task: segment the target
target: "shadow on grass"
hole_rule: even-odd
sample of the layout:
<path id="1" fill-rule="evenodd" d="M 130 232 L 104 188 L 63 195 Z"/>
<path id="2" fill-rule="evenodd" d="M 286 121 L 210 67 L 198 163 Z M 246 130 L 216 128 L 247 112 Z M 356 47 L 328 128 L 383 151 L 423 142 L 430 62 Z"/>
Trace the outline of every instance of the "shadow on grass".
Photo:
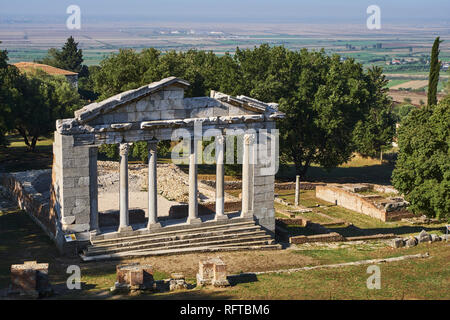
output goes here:
<path id="1" fill-rule="evenodd" d="M 385 163 L 387 164 L 380 164 L 363 166 L 349 167 L 340 167 L 334 168 L 328 171 L 320 167 L 313 166 L 309 168 L 306 179 L 304 180 L 313 182 L 315 181 L 319 182 L 336 183 L 363 183 L 390 184 L 392 173 L 394 166 L 391 164 Z M 276 178 L 283 181 L 295 181 L 295 168 L 293 164 L 291 165 L 281 164 L 278 172 Z"/>
<path id="2" fill-rule="evenodd" d="M 413 226 L 404 226 L 381 228 L 360 228 L 353 225 L 343 227 L 327 227 L 330 231 L 339 233 L 345 237 L 362 236 L 367 236 L 381 234 L 388 234 L 392 233 L 396 235 L 402 235 L 407 234 L 418 233 L 424 230 L 429 233 L 438 231 L 445 232 L 445 227 L 435 227 Z"/>
<path id="3" fill-rule="evenodd" d="M 7 138 L 12 145 L 5 148 L 0 148 L 0 172 L 14 172 L 30 170 L 45 169 L 51 168 L 52 164 L 52 145 L 47 145 L 50 138 L 48 137 L 40 137 L 36 146 L 35 152 L 29 151 L 23 142 L 23 138 L 18 135 L 11 135 Z M 43 143 L 43 146 L 38 144 Z"/>
<path id="4" fill-rule="evenodd" d="M 445 227 L 439 226 L 440 227 L 411 226 L 384 227 L 365 228 L 361 228 L 354 225 L 348 225 L 344 227 L 338 226 L 327 226 L 326 228 L 331 232 L 335 232 L 340 234 L 345 237 L 366 236 L 382 234 L 390 234 L 392 233 L 399 236 L 403 235 L 408 234 L 418 233 L 424 230 L 429 233 L 440 231 L 440 232 L 445 233 Z M 321 233 L 307 227 L 296 226 L 292 225 L 285 229 L 287 229 L 289 233 L 289 236 L 301 236 L 299 235 L 307 236 L 316 235 Z"/>
<path id="5" fill-rule="evenodd" d="M 241 274 L 229 276 L 227 278 L 231 286 L 235 286 L 239 284 L 247 283 L 251 283 L 259 281 L 258 280 L 257 275 L 252 273 L 241 273 Z"/>

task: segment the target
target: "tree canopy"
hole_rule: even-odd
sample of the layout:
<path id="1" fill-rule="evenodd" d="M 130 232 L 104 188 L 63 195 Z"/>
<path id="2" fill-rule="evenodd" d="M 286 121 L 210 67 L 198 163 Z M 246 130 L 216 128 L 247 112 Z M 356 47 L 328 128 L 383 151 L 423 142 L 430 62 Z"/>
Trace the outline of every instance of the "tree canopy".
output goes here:
<path id="1" fill-rule="evenodd" d="M 82 72 L 83 66 L 83 58 L 82 49 L 78 49 L 78 44 L 71 35 L 64 45 L 61 50 L 54 48 L 49 49 L 46 57 L 42 61 L 42 63 L 49 65 L 66 70 L 78 73 Z"/>
<path id="2" fill-rule="evenodd" d="M 63 76 L 57 77 L 48 75 L 39 69 L 32 73 L 23 74 L 15 66 L 7 64 L 7 51 L 0 51 L 0 144 L 4 146 L 8 143 L 5 137 L 7 132 L 16 130 L 23 138 L 25 143 L 29 150 L 35 151 L 36 142 L 39 136 L 49 134 L 54 128 L 56 119 L 64 118 L 73 114 L 73 111 L 80 107 L 82 103 L 77 92 L 72 86 Z"/>
<path id="3" fill-rule="evenodd" d="M 281 110 L 288 116 L 277 124 L 281 134 L 281 149 L 284 160 L 295 162 L 298 173 L 304 176 L 312 162 L 330 168 L 349 160 L 354 151 L 359 150 L 369 154 L 375 154 L 392 141 L 394 124 L 391 103 L 384 89 L 386 82 L 378 67 L 365 72 L 361 66 L 352 59 L 341 61 L 338 55 L 329 56 L 323 51 L 292 51 L 282 46 L 271 47 L 265 44 L 258 47 L 244 50 L 237 48 L 234 55 L 226 54 L 220 57 L 211 52 L 192 50 L 185 52 L 168 51 L 164 53 L 152 48 L 137 52 L 131 49 L 123 49 L 102 61 L 99 69 L 92 73 L 93 89 L 100 95 L 99 99 L 104 99 L 118 93 L 138 87 L 171 75 L 183 78 L 190 82 L 192 86 L 186 91 L 186 96 L 199 96 L 208 95 L 209 90 L 217 90 L 231 95 L 244 94 L 266 102 L 278 102 Z M 358 135 L 358 139 L 354 140 L 354 135 Z M 357 145 L 354 141 L 362 141 Z"/>
<path id="4" fill-rule="evenodd" d="M 392 180 L 394 187 L 404 194 L 406 198 L 411 204 L 410 208 L 415 212 L 442 219 L 450 219 L 450 97 L 448 97 L 432 108 L 429 106 L 411 111 L 400 126 L 398 136 L 399 154 Z"/>
<path id="5" fill-rule="evenodd" d="M 34 151 L 37 140 L 39 136 L 48 134 L 54 129 L 56 120 L 70 116 L 72 116 L 74 111 L 81 106 L 80 97 L 77 92 L 67 80 L 63 77 L 50 76 L 42 71 L 38 70 L 34 73 L 23 76 L 20 82 L 15 85 L 19 93 L 12 111 L 13 127 L 24 139 L 25 143 L 30 150 Z"/>

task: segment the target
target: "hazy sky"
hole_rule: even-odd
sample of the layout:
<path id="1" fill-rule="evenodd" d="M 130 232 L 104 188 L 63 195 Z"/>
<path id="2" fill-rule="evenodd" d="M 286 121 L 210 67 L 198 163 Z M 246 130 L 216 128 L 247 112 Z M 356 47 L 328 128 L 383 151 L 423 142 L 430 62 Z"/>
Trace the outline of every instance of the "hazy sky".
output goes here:
<path id="1" fill-rule="evenodd" d="M 318 0 L 223 0 L 219 1 L 213 0 L 85 0 L 0 0 L 0 18 L 11 16 L 31 17 L 49 15 L 66 19 L 66 8 L 72 4 L 80 5 L 83 17 L 99 17 L 129 20 L 133 18 L 169 21 L 224 22 L 231 21 L 248 22 L 270 22 L 341 23 L 358 23 L 367 19 L 366 8 L 370 5 L 380 5 L 383 23 L 415 24 L 436 22 L 449 24 L 450 0 Z"/>

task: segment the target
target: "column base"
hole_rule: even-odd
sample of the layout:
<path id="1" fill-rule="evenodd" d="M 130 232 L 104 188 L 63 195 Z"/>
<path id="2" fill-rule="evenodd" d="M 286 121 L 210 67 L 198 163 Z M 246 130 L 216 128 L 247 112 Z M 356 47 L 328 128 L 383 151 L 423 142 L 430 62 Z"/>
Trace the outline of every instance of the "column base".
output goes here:
<path id="1" fill-rule="evenodd" d="M 194 225 L 201 224 L 202 222 L 200 218 L 188 218 L 187 221 L 188 224 Z"/>
<path id="2" fill-rule="evenodd" d="M 150 230 L 154 230 L 162 228 L 161 224 L 158 222 L 156 223 L 155 223 L 147 225 L 147 229 Z"/>
<path id="3" fill-rule="evenodd" d="M 118 231 L 119 233 L 124 232 L 133 231 L 133 230 L 132 226 L 124 226 L 120 227 L 120 225 Z"/>
<path id="4" fill-rule="evenodd" d="M 253 212 L 249 211 L 250 212 L 244 212 L 246 213 L 241 212 L 240 217 L 241 218 L 253 218 Z"/>
<path id="5" fill-rule="evenodd" d="M 228 215 L 222 214 L 218 214 L 216 213 L 214 220 L 217 221 L 222 221 L 229 220 L 229 219 Z"/>

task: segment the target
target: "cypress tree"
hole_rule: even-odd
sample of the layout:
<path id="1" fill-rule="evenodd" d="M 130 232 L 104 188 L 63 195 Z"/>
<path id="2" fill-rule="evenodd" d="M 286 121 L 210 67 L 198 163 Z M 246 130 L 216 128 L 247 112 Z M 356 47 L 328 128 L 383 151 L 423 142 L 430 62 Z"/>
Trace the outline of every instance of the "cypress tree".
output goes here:
<path id="1" fill-rule="evenodd" d="M 82 67 L 83 57 L 82 50 L 78 48 L 78 44 L 71 35 L 67 40 L 61 51 L 56 52 L 56 57 L 61 68 L 71 71 L 79 73 Z"/>
<path id="2" fill-rule="evenodd" d="M 437 88 L 439 80 L 440 63 L 439 62 L 439 44 L 442 42 L 438 36 L 435 40 L 432 48 L 430 66 L 429 78 L 428 89 L 428 96 L 427 94 L 428 102 L 428 106 L 437 105 Z"/>

